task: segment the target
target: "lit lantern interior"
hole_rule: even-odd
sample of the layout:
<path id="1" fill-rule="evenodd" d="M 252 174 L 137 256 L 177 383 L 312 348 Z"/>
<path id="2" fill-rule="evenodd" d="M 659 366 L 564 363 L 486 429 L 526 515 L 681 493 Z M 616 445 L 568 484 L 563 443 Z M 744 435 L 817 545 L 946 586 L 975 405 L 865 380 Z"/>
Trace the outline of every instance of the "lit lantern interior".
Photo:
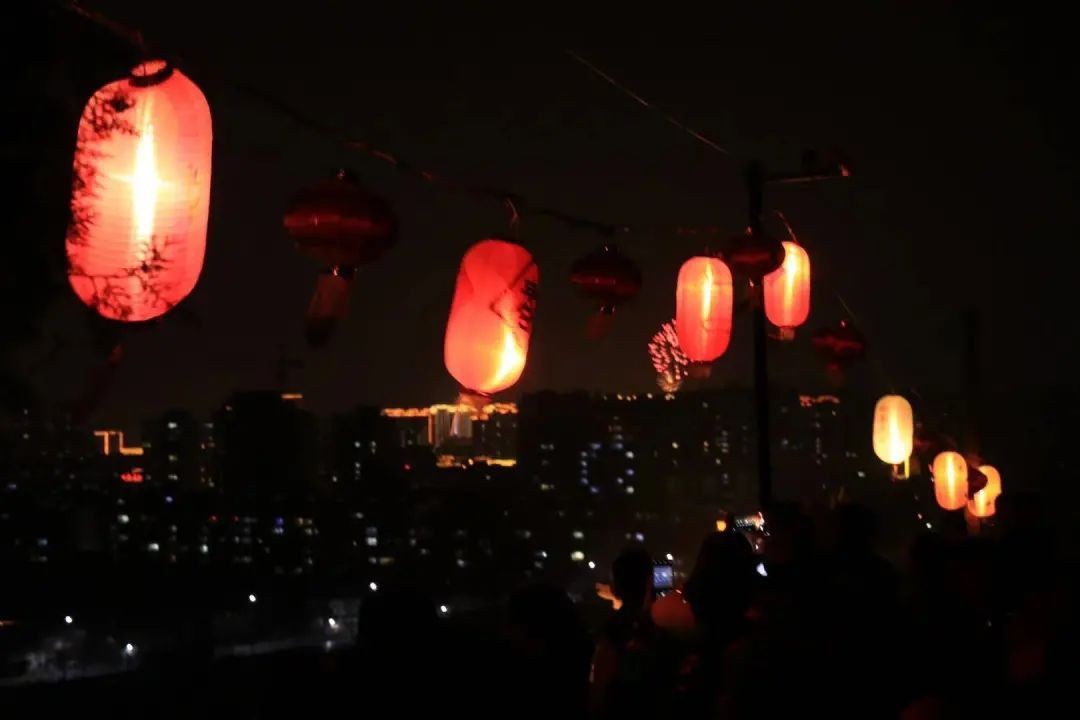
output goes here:
<path id="1" fill-rule="evenodd" d="M 169 70 L 162 61 L 140 64 L 130 78 L 108 84 L 96 93 L 86 105 L 79 127 L 74 167 L 75 179 L 67 244 L 70 283 L 81 300 L 107 318 L 126 321 L 149 320 L 168 311 L 190 293 L 197 282 L 204 260 L 209 204 L 212 132 L 210 110 L 200 90 L 179 71 Z"/>
<path id="2" fill-rule="evenodd" d="M 444 358 L 448 371 L 466 390 L 485 395 L 501 391 L 513 385 L 520 378 L 526 363 L 539 271 L 529 252 L 522 246 L 502 240 L 488 239 L 474 245 L 466 254 L 460 267 L 445 337 Z"/>
<path id="3" fill-rule="evenodd" d="M 684 263 L 678 276 L 676 296 L 676 330 L 680 346 L 691 362 L 708 363 L 721 356 L 727 349 L 731 334 L 733 307 L 732 275 L 727 265 L 717 258 L 707 257 L 694 257 Z"/>
<path id="4" fill-rule="evenodd" d="M 881 398 L 875 406 L 873 432 L 873 446 L 875 454 L 884 462 L 893 465 L 901 464 L 910 457 L 913 447 L 914 425 L 911 404 L 904 398 L 897 395 L 888 395 Z"/>
<path id="5" fill-rule="evenodd" d="M 947 450 L 937 455 L 933 462 L 932 471 L 935 488 L 935 497 L 940 507 L 946 510 L 957 510 L 963 508 L 967 504 L 968 483 L 967 479 L 968 471 L 966 462 L 961 454 Z"/>
<path id="6" fill-rule="evenodd" d="M 805 249 L 796 243 L 785 241 L 783 245 L 785 250 L 785 258 L 781 267 L 765 276 L 763 281 L 765 310 L 769 321 L 780 328 L 789 330 L 801 325 L 807 320 L 810 309 L 810 261 Z"/>
<path id="7" fill-rule="evenodd" d="M 974 516 L 980 518 L 992 517 L 996 511 L 996 501 L 1002 491 L 1001 476 L 997 469 L 988 465 L 983 465 L 978 468 L 987 478 L 987 483 L 985 487 L 974 494 L 968 505 L 969 512 Z"/>

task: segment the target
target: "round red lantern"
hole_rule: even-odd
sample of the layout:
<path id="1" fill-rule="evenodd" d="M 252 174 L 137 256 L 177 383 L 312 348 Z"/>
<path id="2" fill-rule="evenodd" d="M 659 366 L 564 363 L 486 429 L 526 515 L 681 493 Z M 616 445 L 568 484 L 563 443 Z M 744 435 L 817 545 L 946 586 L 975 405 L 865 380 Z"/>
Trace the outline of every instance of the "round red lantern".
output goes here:
<path id="1" fill-rule="evenodd" d="M 803 324 L 808 317 L 810 308 L 810 263 L 808 255 L 804 248 L 794 242 L 786 241 L 782 243 L 785 250 L 785 257 L 781 267 L 765 276 L 763 281 L 765 313 L 770 322 L 779 328 L 781 339 L 788 340 L 794 338 L 794 328 Z"/>
<path id="2" fill-rule="evenodd" d="M 444 359 L 447 370 L 469 394 L 487 396 L 510 387 L 517 382 L 525 367 L 536 303 L 539 273 L 531 254 L 519 244 L 498 238 L 489 238 L 476 243 L 466 252 L 459 269 L 444 342 Z"/>
<path id="3" fill-rule="evenodd" d="M 714 257 L 698 256 L 685 261 L 678 275 L 676 295 L 676 328 L 679 344 L 690 362 L 698 364 L 699 372 L 725 352 L 730 340 L 733 316 L 733 288 L 731 271 L 723 261 Z"/>
<path id="4" fill-rule="evenodd" d="M 324 265 L 308 310 L 306 336 L 309 346 L 320 347 L 329 342 L 338 321 L 347 315 L 349 293 L 357 267 L 377 260 L 396 240 L 396 217 L 386 202 L 354 181 L 343 169 L 332 178 L 301 191 L 292 199 L 284 217 L 284 226 L 301 252 Z"/>
<path id="5" fill-rule="evenodd" d="M 196 285 L 204 260 L 210 193 L 212 130 L 210 110 L 204 95 L 190 79 L 161 60 L 140 63 L 129 77 L 104 86 L 89 99 L 79 123 L 75 155 L 71 218 L 66 241 L 69 281 L 78 298 L 108 319 L 133 322 L 159 317 L 185 298 Z"/>
<path id="6" fill-rule="evenodd" d="M 864 356 L 866 347 L 865 340 L 859 331 L 843 319 L 837 326 L 825 328 L 815 333 L 811 338 L 812 344 L 821 357 L 825 360 L 829 376 L 834 383 L 839 383 L 843 381 L 843 372 L 846 367 Z"/>
<path id="7" fill-rule="evenodd" d="M 724 253 L 724 258 L 731 270 L 737 274 L 757 281 L 781 267 L 785 257 L 785 250 L 783 244 L 768 234 L 763 232 L 756 234 L 748 227 L 745 232 L 735 237 L 729 244 Z"/>
<path id="8" fill-rule="evenodd" d="M 641 288 L 642 278 L 640 270 L 634 262 L 622 254 L 613 246 L 604 245 L 577 260 L 572 266 L 570 280 L 580 293 L 598 305 L 598 312 L 589 323 L 589 336 L 598 337 L 605 332 L 617 305 L 624 303 L 636 297 Z"/>

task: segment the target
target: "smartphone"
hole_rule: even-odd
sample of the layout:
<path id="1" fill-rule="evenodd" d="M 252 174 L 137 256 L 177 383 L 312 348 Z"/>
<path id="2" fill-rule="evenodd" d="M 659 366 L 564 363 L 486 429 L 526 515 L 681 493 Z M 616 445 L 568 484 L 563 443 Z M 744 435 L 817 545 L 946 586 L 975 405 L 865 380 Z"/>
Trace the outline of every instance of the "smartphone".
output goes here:
<path id="1" fill-rule="evenodd" d="M 658 563 L 654 565 L 653 578 L 653 582 L 655 591 L 661 594 L 671 591 L 673 588 L 673 568 L 671 563 Z"/>

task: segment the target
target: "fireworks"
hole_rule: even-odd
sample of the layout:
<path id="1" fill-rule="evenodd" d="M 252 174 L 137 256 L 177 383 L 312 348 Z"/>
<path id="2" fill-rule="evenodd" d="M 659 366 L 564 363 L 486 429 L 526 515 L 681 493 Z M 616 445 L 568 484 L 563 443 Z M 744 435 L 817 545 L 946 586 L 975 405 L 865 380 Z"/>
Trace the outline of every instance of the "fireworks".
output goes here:
<path id="1" fill-rule="evenodd" d="M 657 374 L 657 384 L 665 392 L 676 392 L 688 373 L 689 360 L 685 353 L 681 350 L 673 321 L 664 323 L 648 344 L 648 351 L 651 362 Z"/>

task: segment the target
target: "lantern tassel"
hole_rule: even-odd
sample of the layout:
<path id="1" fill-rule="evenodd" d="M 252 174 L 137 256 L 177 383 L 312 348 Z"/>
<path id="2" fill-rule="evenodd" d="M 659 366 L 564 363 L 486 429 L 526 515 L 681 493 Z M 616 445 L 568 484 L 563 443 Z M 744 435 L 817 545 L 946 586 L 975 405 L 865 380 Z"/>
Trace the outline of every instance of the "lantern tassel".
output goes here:
<path id="1" fill-rule="evenodd" d="M 313 348 L 321 348 L 327 345 L 335 333 L 338 321 L 346 317 L 348 309 L 349 293 L 352 282 L 351 274 L 341 272 L 337 267 L 330 271 L 321 273 L 318 277 L 313 295 L 308 309 L 305 335 L 308 345 Z"/>

